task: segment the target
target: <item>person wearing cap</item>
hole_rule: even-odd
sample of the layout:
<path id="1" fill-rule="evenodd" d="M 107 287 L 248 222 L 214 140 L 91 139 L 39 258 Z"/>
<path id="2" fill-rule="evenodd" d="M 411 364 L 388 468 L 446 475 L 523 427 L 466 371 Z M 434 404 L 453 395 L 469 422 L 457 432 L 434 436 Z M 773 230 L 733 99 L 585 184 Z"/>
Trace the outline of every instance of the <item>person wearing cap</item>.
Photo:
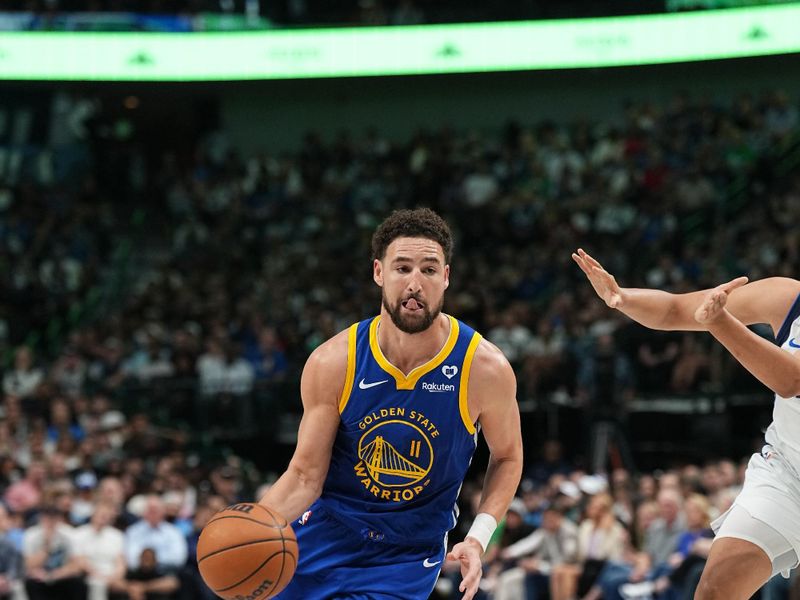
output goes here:
<path id="1" fill-rule="evenodd" d="M 97 476 L 91 471 L 82 471 L 75 477 L 74 482 L 77 492 L 73 499 L 71 504 L 69 518 L 70 522 L 77 525 L 84 524 L 90 519 L 94 511 L 95 506 L 94 497 L 94 491 L 97 485 Z"/>

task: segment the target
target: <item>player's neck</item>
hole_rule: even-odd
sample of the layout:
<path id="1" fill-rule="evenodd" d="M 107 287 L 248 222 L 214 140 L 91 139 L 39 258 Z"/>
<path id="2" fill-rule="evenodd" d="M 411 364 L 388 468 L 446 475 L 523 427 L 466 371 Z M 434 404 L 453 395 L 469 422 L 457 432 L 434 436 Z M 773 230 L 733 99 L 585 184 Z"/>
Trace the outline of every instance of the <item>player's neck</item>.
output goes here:
<path id="1" fill-rule="evenodd" d="M 428 329 L 422 332 L 414 334 L 405 333 L 396 327 L 387 313 L 382 308 L 380 324 L 377 331 L 377 341 L 382 353 L 387 360 L 406 375 L 415 368 L 424 364 L 436 356 L 446 342 L 450 333 L 450 319 L 442 313 Z"/>

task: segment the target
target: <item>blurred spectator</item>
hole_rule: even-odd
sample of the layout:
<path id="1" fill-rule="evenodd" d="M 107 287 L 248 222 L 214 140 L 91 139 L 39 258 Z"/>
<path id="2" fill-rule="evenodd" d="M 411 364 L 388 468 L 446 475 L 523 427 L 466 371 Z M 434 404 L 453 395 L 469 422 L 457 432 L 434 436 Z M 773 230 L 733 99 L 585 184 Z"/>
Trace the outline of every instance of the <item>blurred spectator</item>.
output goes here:
<path id="1" fill-rule="evenodd" d="M 85 600 L 87 591 L 83 578 L 82 562 L 78 555 L 72 527 L 64 523 L 62 512 L 53 505 L 42 507 L 39 523 L 24 532 L 23 551 L 25 566 L 25 587 L 29 600 Z"/>
<path id="2" fill-rule="evenodd" d="M 48 429 L 48 439 L 52 442 L 57 442 L 61 439 L 66 438 L 78 442 L 83 440 L 85 433 L 80 425 L 74 418 L 71 407 L 67 401 L 62 398 L 56 398 L 51 401 L 50 408 L 50 423 Z"/>
<path id="3" fill-rule="evenodd" d="M 151 548 L 144 548 L 136 558 L 137 567 L 129 569 L 122 583 L 112 585 L 112 591 L 111 600 L 171 600 L 175 598 L 175 594 L 179 588 L 179 581 L 177 576 L 170 570 L 163 566 L 164 564 L 159 558 L 157 551 Z"/>
<path id="4" fill-rule="evenodd" d="M 97 489 L 95 497 L 95 504 L 106 504 L 114 508 L 114 512 L 115 518 L 112 524 L 117 529 L 124 531 L 130 526 L 137 521 L 137 517 L 129 512 L 125 505 L 125 492 L 119 478 L 108 476 L 100 480 Z"/>
<path id="5" fill-rule="evenodd" d="M 526 537 L 533 531 L 533 527 L 525 522 L 525 517 L 527 512 L 524 501 L 519 498 L 514 498 L 509 507 L 505 518 L 500 524 L 484 555 L 484 561 L 487 566 L 483 589 L 494 589 L 502 578 L 507 569 L 514 565 L 503 557 L 504 550 L 511 545 Z"/>
<path id="6" fill-rule="evenodd" d="M 574 564 L 578 557 L 578 527 L 564 516 L 564 511 L 554 504 L 545 509 L 541 527 L 526 537 L 510 545 L 501 552 L 502 559 L 515 562 L 515 568 L 510 568 L 501 574 L 494 595 L 494 600 L 540 600 L 548 597 L 550 586 L 550 574 L 553 569 L 565 564 Z"/>
<path id="7" fill-rule="evenodd" d="M 674 552 L 670 556 L 663 570 L 668 572 L 652 580 L 639 583 L 629 583 L 621 586 L 620 593 L 625 599 L 664 594 L 671 587 L 674 591 L 674 596 L 681 598 L 693 598 L 700 574 L 708 556 L 714 535 L 710 527 L 710 505 L 707 498 L 699 494 L 693 494 L 685 500 L 686 530 L 679 536 Z"/>
<path id="8" fill-rule="evenodd" d="M 49 374 L 50 378 L 59 390 L 69 398 L 74 398 L 80 395 L 84 390 L 87 373 L 87 364 L 76 348 L 72 346 L 67 346 L 63 351 L 61 355 L 52 365 Z"/>
<path id="9" fill-rule="evenodd" d="M 277 380 L 285 376 L 288 367 L 285 352 L 280 348 L 277 332 L 273 327 L 264 327 L 258 335 L 258 344 L 248 350 L 245 357 L 250 363 L 254 371 L 255 377 L 258 381 L 269 380 Z"/>
<path id="10" fill-rule="evenodd" d="M 235 468 L 229 465 L 224 465 L 213 470 L 209 478 L 213 494 L 221 498 L 228 505 L 244 501 L 240 494 L 240 485 L 239 474 Z"/>
<path id="11" fill-rule="evenodd" d="M 77 492 L 72 502 L 69 518 L 69 521 L 74 524 L 83 524 L 89 521 L 95 509 L 95 504 L 94 500 L 97 483 L 97 477 L 92 471 L 83 471 L 76 476 L 74 482 Z"/>
<path id="12" fill-rule="evenodd" d="M 229 342 L 222 342 L 218 340 L 210 340 L 208 345 L 207 352 L 199 357 L 197 366 L 202 392 L 207 395 L 213 395 L 222 393 L 240 396 L 251 392 L 254 377 L 253 367 L 245 360 L 237 355 L 234 345 Z"/>
<path id="13" fill-rule="evenodd" d="M 22 580 L 22 556 L 20 552 L 13 542 L 8 537 L 8 533 L 11 526 L 7 511 L 4 505 L 0 502 L 0 600 L 11 600 L 12 592 L 15 588 Z"/>
<path id="14" fill-rule="evenodd" d="M 149 495 L 146 499 L 142 519 L 128 528 L 125 534 L 125 551 L 128 568 L 134 570 L 140 567 L 139 561 L 145 548 L 154 550 L 158 561 L 157 565 L 159 569 L 176 572 L 183 567 L 187 559 L 187 543 L 179 529 L 165 520 L 165 509 L 162 501 L 157 495 Z"/>
<path id="15" fill-rule="evenodd" d="M 500 348 L 511 363 L 516 364 L 528 350 L 531 345 L 533 338 L 531 331 L 523 324 L 519 322 L 517 314 L 514 310 L 509 309 L 502 314 L 499 324 L 488 332 L 487 338 L 494 344 Z"/>
<path id="16" fill-rule="evenodd" d="M 35 509 L 40 505 L 42 498 L 43 487 L 47 473 L 47 468 L 45 463 L 36 460 L 31 462 L 26 470 L 25 477 L 17 482 L 11 485 L 7 490 L 4 497 L 5 502 L 11 511 L 18 513 L 27 513 Z"/>
<path id="17" fill-rule="evenodd" d="M 580 524 L 578 535 L 578 564 L 565 563 L 554 568 L 551 574 L 551 600 L 570 600 L 576 597 L 582 598 L 592 587 L 607 561 L 620 559 L 627 542 L 627 535 L 624 529 L 615 519 L 612 511 L 613 501 L 610 495 L 604 493 L 591 497 L 587 506 L 585 519 Z"/>
<path id="18" fill-rule="evenodd" d="M 44 370 L 34 367 L 33 354 L 30 348 L 23 346 L 16 350 L 13 369 L 7 371 L 3 377 L 3 392 L 8 395 L 12 395 L 22 399 L 26 399 L 33 395 L 44 379 Z"/>
<path id="19" fill-rule="evenodd" d="M 96 506 L 89 523 L 76 529 L 74 539 L 77 554 L 81 559 L 89 591 L 89 600 L 107 600 L 108 590 L 121 585 L 126 572 L 124 550 L 124 535 L 111 525 L 116 515 L 116 507 L 107 503 L 100 503 Z"/>
<path id="20" fill-rule="evenodd" d="M 623 584 L 654 580 L 670 571 L 669 561 L 677 545 L 678 539 L 686 530 L 686 521 L 682 510 L 683 500 L 677 488 L 669 488 L 659 491 L 657 500 L 659 515 L 647 528 L 644 534 L 643 551 L 637 553 L 624 563 L 618 560 L 608 564 L 600 575 L 598 584 L 602 590 L 603 600 L 622 600 L 621 591 Z"/>

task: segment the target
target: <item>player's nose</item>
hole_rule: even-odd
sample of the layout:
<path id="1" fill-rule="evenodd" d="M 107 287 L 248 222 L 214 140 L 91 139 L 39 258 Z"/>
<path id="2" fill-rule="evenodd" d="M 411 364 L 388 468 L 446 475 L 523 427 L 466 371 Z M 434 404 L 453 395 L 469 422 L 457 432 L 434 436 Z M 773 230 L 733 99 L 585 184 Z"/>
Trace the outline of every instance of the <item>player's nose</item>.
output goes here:
<path id="1" fill-rule="evenodd" d="M 411 273 L 408 279 L 407 283 L 407 287 L 408 291 L 413 292 L 417 292 L 421 290 L 421 285 L 422 275 L 420 271 L 415 269 Z"/>

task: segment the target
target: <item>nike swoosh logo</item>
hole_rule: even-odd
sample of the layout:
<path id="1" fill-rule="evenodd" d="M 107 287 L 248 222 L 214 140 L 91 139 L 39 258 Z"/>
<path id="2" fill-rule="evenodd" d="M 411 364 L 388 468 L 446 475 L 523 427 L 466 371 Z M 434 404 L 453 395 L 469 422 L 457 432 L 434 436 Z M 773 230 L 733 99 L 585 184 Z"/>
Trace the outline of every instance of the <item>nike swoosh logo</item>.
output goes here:
<path id="1" fill-rule="evenodd" d="M 388 382 L 388 378 L 387 380 L 377 381 L 378 382 L 365 383 L 365 379 L 362 379 L 359 383 L 358 385 L 360 389 L 364 390 L 383 384 Z"/>
<path id="2" fill-rule="evenodd" d="M 426 558 L 423 562 L 423 566 L 427 568 L 429 568 L 433 567 L 437 565 L 441 562 L 441 560 L 433 562 L 430 562 L 430 560 Z"/>
<path id="3" fill-rule="evenodd" d="M 800 344 L 798 344 L 795 342 L 795 338 L 791 338 L 789 341 L 789 346 L 791 347 L 800 349 Z"/>

